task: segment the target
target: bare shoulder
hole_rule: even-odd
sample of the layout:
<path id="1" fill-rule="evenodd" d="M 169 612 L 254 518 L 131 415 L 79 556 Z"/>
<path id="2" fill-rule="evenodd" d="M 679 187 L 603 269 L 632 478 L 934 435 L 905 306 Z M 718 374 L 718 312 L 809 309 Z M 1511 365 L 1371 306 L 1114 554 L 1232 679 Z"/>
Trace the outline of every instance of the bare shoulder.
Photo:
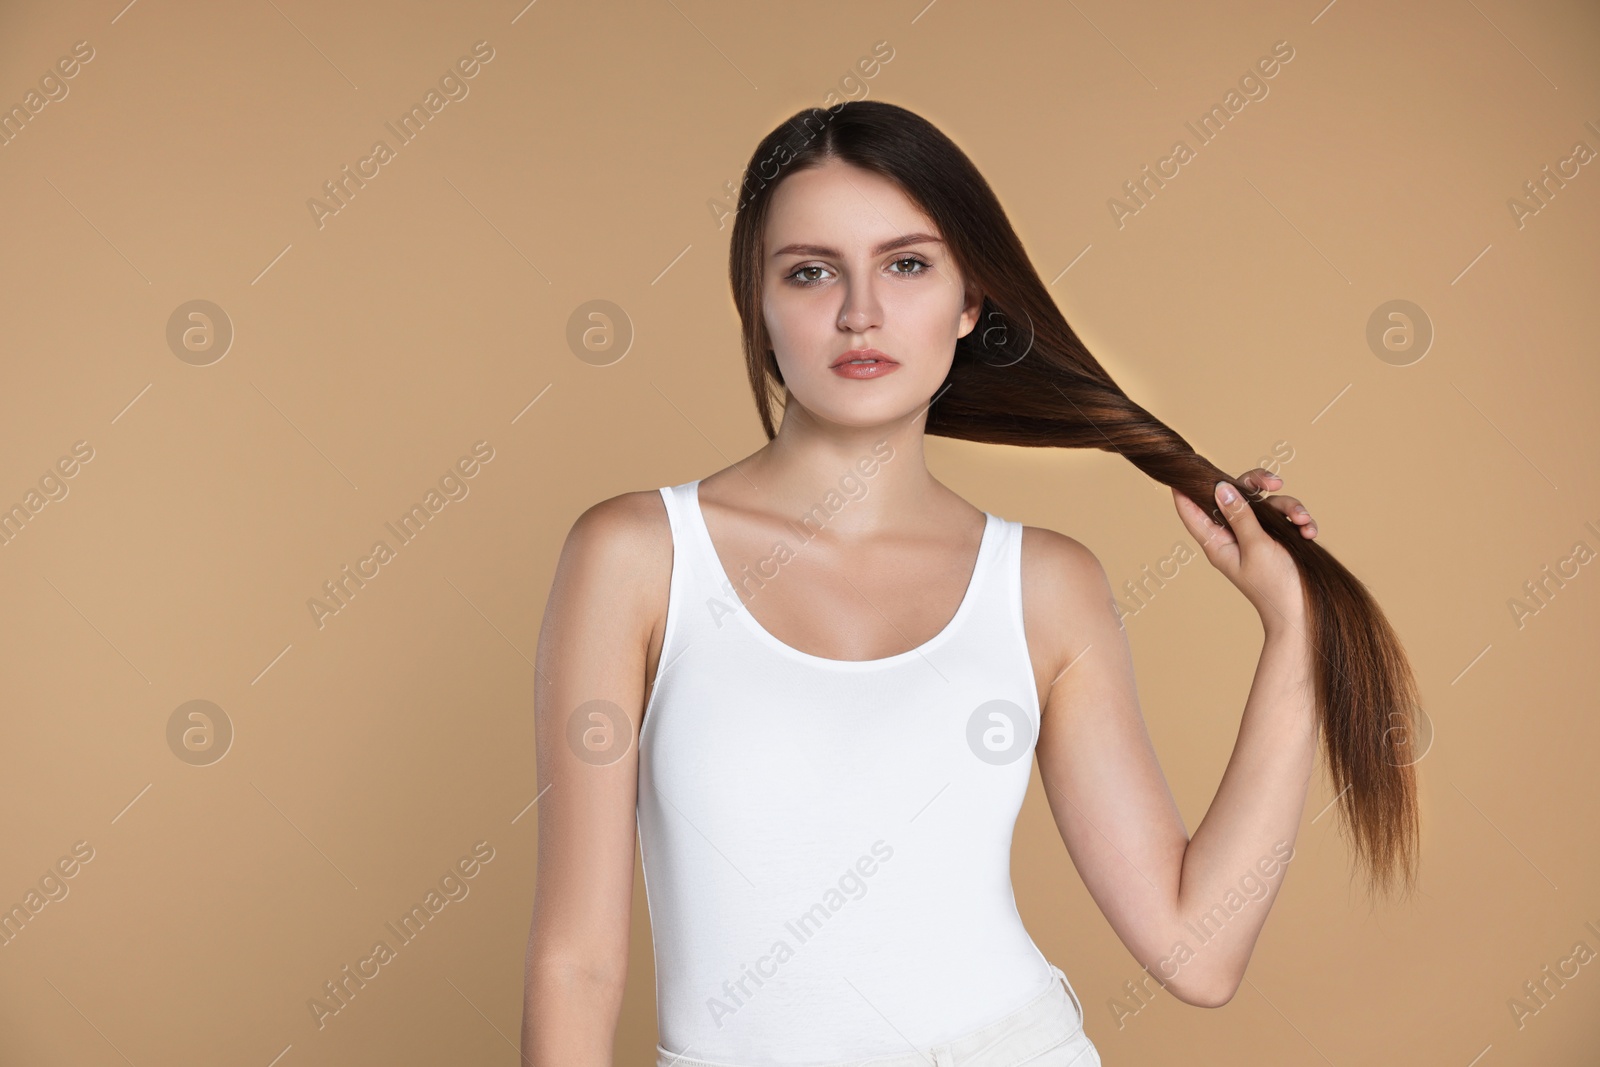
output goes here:
<path id="1" fill-rule="evenodd" d="M 568 533 L 567 545 L 585 555 L 596 554 L 612 558 L 612 562 L 622 563 L 627 555 L 665 547 L 670 555 L 671 538 L 669 522 L 661 495 L 656 489 L 623 493 L 595 503 L 578 516 Z"/>
<path id="2" fill-rule="evenodd" d="M 1109 580 L 1099 559 L 1085 544 L 1070 536 L 1044 527 L 1024 526 L 1022 544 L 1023 613 L 1028 642 L 1038 669 L 1052 677 L 1109 626 L 1116 628 L 1120 626 Z"/>
<path id="3" fill-rule="evenodd" d="M 1109 588 L 1104 569 L 1097 557 L 1086 545 L 1071 536 L 1043 527 L 1023 526 L 1022 559 L 1024 585 L 1028 588 L 1041 588 L 1056 596 L 1088 593 L 1093 596 L 1102 584 Z"/>
<path id="4" fill-rule="evenodd" d="M 563 545 L 557 568 L 554 599 L 562 599 L 564 592 L 602 598 L 609 603 L 651 608 L 659 598 L 663 604 L 672 562 L 672 538 L 665 505 L 657 489 L 622 493 L 591 505 L 574 520 Z"/>

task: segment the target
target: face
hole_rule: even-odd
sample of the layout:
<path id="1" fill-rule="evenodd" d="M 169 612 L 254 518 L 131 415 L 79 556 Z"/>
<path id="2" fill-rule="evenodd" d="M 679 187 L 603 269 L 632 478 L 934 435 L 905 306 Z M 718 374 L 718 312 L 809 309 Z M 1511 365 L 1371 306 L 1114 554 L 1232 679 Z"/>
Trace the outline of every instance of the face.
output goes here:
<path id="1" fill-rule="evenodd" d="M 937 227 L 891 180 L 835 160 L 788 176 L 774 192 L 765 226 L 762 307 L 768 335 L 791 398 L 820 420 L 858 428 L 886 423 L 922 410 L 948 375 L 956 340 L 973 330 L 978 318 L 982 296 L 967 291 Z M 886 362 L 833 370 L 841 356 L 858 349 L 875 349 Z"/>

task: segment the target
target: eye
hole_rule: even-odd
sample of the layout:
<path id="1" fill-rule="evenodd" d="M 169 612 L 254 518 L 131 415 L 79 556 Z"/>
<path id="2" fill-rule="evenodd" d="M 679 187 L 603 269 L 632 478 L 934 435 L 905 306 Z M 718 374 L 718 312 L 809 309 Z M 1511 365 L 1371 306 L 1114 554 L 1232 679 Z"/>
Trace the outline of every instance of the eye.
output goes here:
<path id="1" fill-rule="evenodd" d="M 822 277 L 804 278 L 799 276 L 811 271 L 829 273 L 828 268 L 814 264 L 800 266 L 785 276 L 785 280 L 794 285 L 801 287 L 812 287 L 824 281 Z M 905 264 L 911 264 L 916 269 L 890 270 L 894 274 L 898 274 L 904 277 L 916 277 L 932 269 L 930 264 L 915 256 L 902 256 L 891 262 L 892 268 Z"/>
<path id="2" fill-rule="evenodd" d="M 820 278 L 806 280 L 796 277 L 806 271 L 826 271 L 827 268 L 817 265 L 806 265 L 798 268 L 786 276 L 786 280 L 801 287 L 809 287 L 820 283 Z"/>
<path id="3" fill-rule="evenodd" d="M 927 269 L 931 269 L 929 264 L 917 257 L 913 256 L 906 256 L 893 261 L 895 265 L 906 263 L 916 264 L 920 269 L 913 271 L 909 270 L 905 271 L 895 271 L 892 273 L 898 273 L 908 276 L 915 276 L 926 272 Z"/>

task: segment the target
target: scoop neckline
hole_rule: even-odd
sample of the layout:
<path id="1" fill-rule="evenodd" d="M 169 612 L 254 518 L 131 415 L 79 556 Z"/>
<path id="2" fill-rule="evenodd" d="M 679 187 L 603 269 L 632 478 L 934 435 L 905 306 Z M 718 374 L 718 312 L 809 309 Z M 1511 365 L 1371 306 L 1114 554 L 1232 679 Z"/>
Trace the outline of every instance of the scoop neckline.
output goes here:
<path id="1" fill-rule="evenodd" d="M 998 538 L 999 518 L 985 510 L 985 524 L 971 574 L 961 600 L 954 614 L 938 632 L 918 646 L 890 656 L 864 660 L 838 659 L 816 655 L 793 647 L 770 633 L 753 615 L 743 600 L 739 600 L 736 613 L 759 641 L 783 655 L 811 665 L 833 670 L 850 671 L 878 669 L 911 661 L 922 656 L 947 640 L 972 611 L 980 593 Z M 729 583 L 727 572 L 712 540 L 700 501 L 699 488 L 701 479 L 697 479 L 689 485 L 689 508 L 699 543 L 720 582 Z"/>

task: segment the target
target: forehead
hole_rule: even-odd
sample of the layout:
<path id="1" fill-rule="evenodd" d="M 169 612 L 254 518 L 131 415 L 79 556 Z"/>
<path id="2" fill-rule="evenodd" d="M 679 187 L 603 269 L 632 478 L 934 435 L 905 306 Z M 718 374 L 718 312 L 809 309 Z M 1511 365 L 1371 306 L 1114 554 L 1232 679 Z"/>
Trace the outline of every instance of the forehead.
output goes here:
<path id="1" fill-rule="evenodd" d="M 821 166 L 799 170 L 786 177 L 774 191 L 764 228 L 766 247 L 773 250 L 791 242 L 825 245 L 848 252 L 867 249 L 886 239 L 917 231 L 940 235 L 930 218 L 889 178 L 832 159 Z"/>

